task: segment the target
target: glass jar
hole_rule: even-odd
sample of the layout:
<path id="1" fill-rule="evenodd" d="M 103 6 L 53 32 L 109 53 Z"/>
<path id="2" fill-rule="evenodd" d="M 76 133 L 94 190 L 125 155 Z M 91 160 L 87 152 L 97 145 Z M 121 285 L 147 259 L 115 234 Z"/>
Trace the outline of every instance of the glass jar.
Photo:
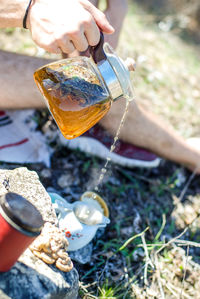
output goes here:
<path id="1" fill-rule="evenodd" d="M 104 83 L 100 76 L 95 70 L 94 64 L 86 57 L 77 57 L 79 58 L 66 59 L 46 65 L 35 72 L 34 77 L 37 84 L 42 94 L 46 100 L 48 107 L 54 118 L 64 137 L 68 139 L 71 139 L 81 135 L 96 123 L 104 116 L 111 106 L 112 100 Z"/>
<path id="2" fill-rule="evenodd" d="M 45 99 L 48 107 L 64 137 L 68 139 L 72 139 L 81 135 L 93 126 L 107 113 L 111 106 L 113 101 L 130 92 L 130 81 L 129 72 L 132 68 L 129 59 L 129 65 L 126 65 L 113 51 L 108 44 L 104 44 L 103 34 L 101 34 L 101 38 L 98 45 L 90 48 L 91 57 L 80 57 L 64 59 L 59 61 L 48 64 L 38 69 L 34 74 L 35 81 L 38 87 Z"/>

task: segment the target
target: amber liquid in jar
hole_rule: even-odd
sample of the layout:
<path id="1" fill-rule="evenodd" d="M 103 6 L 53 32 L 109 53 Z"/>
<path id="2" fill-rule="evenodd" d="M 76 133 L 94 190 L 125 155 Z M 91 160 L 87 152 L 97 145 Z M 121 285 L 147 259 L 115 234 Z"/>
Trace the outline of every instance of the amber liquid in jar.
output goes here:
<path id="1" fill-rule="evenodd" d="M 34 78 L 36 83 L 47 102 L 48 107 L 64 137 L 68 139 L 72 139 L 81 135 L 98 122 L 108 111 L 111 105 L 112 101 L 103 82 L 96 74 L 88 62 L 82 58 L 78 60 L 72 58 L 53 63 L 45 66 L 37 70 L 34 74 Z"/>

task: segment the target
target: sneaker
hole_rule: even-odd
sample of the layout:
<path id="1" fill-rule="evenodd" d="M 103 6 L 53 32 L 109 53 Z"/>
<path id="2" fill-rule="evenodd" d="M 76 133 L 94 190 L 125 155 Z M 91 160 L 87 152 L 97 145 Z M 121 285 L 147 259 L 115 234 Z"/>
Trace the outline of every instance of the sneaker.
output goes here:
<path id="1" fill-rule="evenodd" d="M 82 151 L 93 155 L 103 159 L 110 158 L 112 162 L 118 164 L 122 166 L 131 168 L 134 167 L 140 167 L 151 168 L 156 167 L 160 164 L 160 159 L 154 154 L 145 149 L 135 146 L 129 143 L 124 142 L 120 140 L 117 141 L 116 146 L 113 152 L 111 154 L 110 151 L 111 146 L 113 143 L 113 136 L 107 132 L 107 131 L 97 124 L 81 136 L 74 139 L 70 140 L 65 139 L 61 134 L 60 139 L 61 143 L 65 145 L 71 149 L 78 149 Z"/>

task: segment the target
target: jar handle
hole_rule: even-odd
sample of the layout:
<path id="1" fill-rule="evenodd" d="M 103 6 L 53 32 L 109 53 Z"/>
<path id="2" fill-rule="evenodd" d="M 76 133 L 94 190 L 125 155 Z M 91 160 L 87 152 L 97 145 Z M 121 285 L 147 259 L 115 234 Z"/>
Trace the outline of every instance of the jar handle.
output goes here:
<path id="1" fill-rule="evenodd" d="M 95 46 L 89 46 L 89 51 L 95 63 L 99 63 L 100 61 L 108 59 L 107 58 L 107 57 L 105 53 L 103 48 L 104 40 L 104 36 L 102 32 L 100 30 L 100 39 L 99 43 Z"/>

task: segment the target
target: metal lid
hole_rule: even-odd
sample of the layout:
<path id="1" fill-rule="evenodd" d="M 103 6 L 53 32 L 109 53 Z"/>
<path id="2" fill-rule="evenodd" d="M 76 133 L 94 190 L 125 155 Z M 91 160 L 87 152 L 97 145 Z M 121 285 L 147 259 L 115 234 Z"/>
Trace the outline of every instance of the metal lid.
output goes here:
<path id="1" fill-rule="evenodd" d="M 130 71 L 135 70 L 135 63 L 133 59 L 127 58 L 125 62 L 115 54 L 113 50 L 108 43 L 104 43 L 104 38 L 102 32 L 100 40 L 98 45 L 90 48 L 90 52 L 93 59 L 96 64 L 113 100 L 115 100 L 120 97 L 128 95 L 131 87 L 130 76 Z"/>
<path id="2" fill-rule="evenodd" d="M 1 208 L 9 219 L 15 224 L 19 226 L 21 228 L 29 232 L 36 232 L 34 233 L 40 232 L 42 228 L 44 223 L 42 217 L 40 213 L 35 206 L 23 197 L 16 193 L 9 192 L 4 195 L 0 197 Z"/>
<path id="3" fill-rule="evenodd" d="M 116 94 L 115 99 L 122 96 L 127 96 L 129 95 L 129 91 L 131 87 L 130 75 L 130 71 L 135 71 L 135 62 L 132 58 L 128 58 L 124 61 L 118 56 L 116 54 L 107 42 L 104 44 L 104 48 L 107 58 L 107 59 L 114 72 L 116 77 L 116 81 L 118 82 L 118 94 Z"/>

